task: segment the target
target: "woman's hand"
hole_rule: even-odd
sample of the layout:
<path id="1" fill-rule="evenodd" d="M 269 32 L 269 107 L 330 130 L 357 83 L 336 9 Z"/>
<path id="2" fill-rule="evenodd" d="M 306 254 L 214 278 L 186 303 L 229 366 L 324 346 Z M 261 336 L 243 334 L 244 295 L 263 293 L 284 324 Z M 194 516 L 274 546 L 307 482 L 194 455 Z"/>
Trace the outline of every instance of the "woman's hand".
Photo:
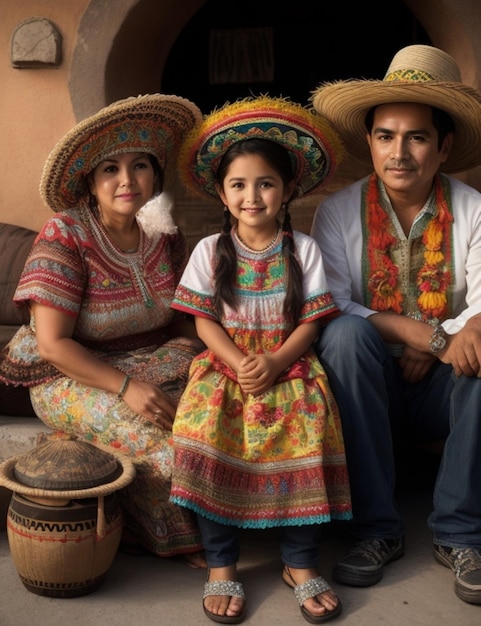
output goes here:
<path id="1" fill-rule="evenodd" d="M 125 377 L 124 373 L 99 359 L 72 338 L 75 319 L 47 306 L 32 302 L 32 311 L 35 320 L 36 334 L 40 355 L 65 375 L 77 382 L 115 394 L 120 392 Z M 139 414 L 147 420 L 166 429 L 171 430 L 175 412 L 175 406 L 170 398 L 155 385 L 132 378 L 129 382 L 121 399 L 127 403 L 134 413 Z"/>
<path id="2" fill-rule="evenodd" d="M 171 431 L 175 415 L 176 406 L 170 398 L 157 387 L 151 384 L 139 380 L 135 378 L 131 378 L 122 399 L 130 407 L 133 412 L 142 416 L 147 420 L 155 425 Z"/>

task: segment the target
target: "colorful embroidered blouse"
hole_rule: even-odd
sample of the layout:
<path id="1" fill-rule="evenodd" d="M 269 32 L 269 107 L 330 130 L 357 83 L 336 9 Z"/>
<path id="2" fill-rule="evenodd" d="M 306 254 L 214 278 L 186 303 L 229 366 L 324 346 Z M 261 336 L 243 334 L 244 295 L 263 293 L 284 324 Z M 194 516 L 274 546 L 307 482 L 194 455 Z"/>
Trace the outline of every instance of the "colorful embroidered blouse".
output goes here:
<path id="1" fill-rule="evenodd" d="M 28 258 L 14 297 L 16 303 L 26 303 L 31 300 L 51 306 L 68 315 L 76 316 L 75 338 L 84 343 L 98 343 L 102 345 L 127 337 L 139 336 L 164 326 L 172 320 L 173 312 L 170 305 L 176 286 L 187 260 L 187 245 L 180 233 L 169 235 L 159 233 L 158 237 L 147 237 L 142 229 L 138 251 L 134 253 L 124 253 L 112 245 L 105 232 L 88 209 L 78 211 L 67 211 L 55 214 L 42 229 Z"/>
<path id="2" fill-rule="evenodd" d="M 283 313 L 286 269 L 283 256 L 281 252 L 282 238 L 278 239 L 277 244 L 265 254 L 254 253 L 240 243 L 237 238 L 233 237 L 238 260 L 238 282 L 236 286 L 239 297 L 239 303 L 237 311 L 225 305 L 221 322 L 238 347 L 246 353 L 250 351 L 275 351 L 292 331 L 292 324 L 288 323 Z M 218 319 L 213 303 L 213 271 L 215 255 L 215 247 L 219 234 L 203 239 L 193 251 L 188 265 L 176 292 L 172 307 L 196 315 Z M 305 301 L 301 313 L 300 324 L 338 313 L 327 284 L 320 251 L 313 239 L 302 233 L 294 232 L 295 245 L 303 271 L 304 280 L 303 287 Z"/>
<path id="3" fill-rule="evenodd" d="M 28 257 L 14 297 L 16 303 L 27 307 L 30 300 L 47 305 L 76 318 L 73 338 L 90 349 L 105 353 L 111 353 L 160 345 L 169 338 L 166 328 L 176 315 L 170 306 L 176 286 L 188 259 L 188 247 L 184 237 L 176 228 L 171 232 L 145 232 L 141 225 L 139 249 L 134 253 L 125 253 L 112 244 L 107 234 L 90 210 L 82 209 L 59 212 L 49 219 L 39 234 Z M 2 379 L 13 384 L 35 385 L 58 375 L 58 371 L 40 359 L 35 338 L 35 325 L 33 317 L 29 327 L 22 327 L 10 343 L 0 373 Z"/>

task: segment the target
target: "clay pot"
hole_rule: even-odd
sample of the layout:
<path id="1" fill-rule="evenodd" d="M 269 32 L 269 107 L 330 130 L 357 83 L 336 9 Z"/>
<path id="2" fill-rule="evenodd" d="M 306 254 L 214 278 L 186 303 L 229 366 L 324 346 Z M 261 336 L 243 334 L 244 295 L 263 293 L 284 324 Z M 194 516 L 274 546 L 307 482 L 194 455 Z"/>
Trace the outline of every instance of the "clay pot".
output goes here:
<path id="1" fill-rule="evenodd" d="M 7 533 L 11 555 L 22 583 L 28 590 L 41 595 L 64 598 L 84 595 L 97 590 L 104 580 L 116 554 L 122 533 L 122 515 L 116 491 L 128 485 L 135 476 L 135 469 L 131 460 L 106 448 L 71 438 L 55 438 L 38 446 L 26 454 L 8 459 L 0 465 L 0 484 L 13 491 L 7 514 Z"/>

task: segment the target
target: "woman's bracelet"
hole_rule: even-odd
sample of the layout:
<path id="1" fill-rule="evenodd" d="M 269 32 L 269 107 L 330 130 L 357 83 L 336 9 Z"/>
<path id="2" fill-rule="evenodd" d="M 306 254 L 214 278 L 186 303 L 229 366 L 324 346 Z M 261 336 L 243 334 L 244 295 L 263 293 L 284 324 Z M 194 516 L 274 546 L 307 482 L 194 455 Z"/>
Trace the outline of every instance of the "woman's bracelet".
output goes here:
<path id="1" fill-rule="evenodd" d="M 125 375 L 122 384 L 118 393 L 117 394 L 117 399 L 122 400 L 131 379 L 130 375 Z"/>

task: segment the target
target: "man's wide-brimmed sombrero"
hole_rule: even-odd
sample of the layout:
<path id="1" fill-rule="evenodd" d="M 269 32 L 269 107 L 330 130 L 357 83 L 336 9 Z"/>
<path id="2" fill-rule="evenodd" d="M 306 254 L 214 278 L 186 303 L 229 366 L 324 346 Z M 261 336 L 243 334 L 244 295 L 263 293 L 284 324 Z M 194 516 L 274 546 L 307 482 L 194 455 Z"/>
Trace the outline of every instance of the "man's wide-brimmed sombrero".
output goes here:
<path id="1" fill-rule="evenodd" d="M 88 191 L 86 177 L 99 163 L 109 156 L 130 152 L 145 152 L 156 157 L 163 171 L 166 166 L 166 161 L 172 160 L 175 168 L 178 148 L 187 133 L 194 125 L 202 120 L 202 113 L 194 103 L 180 96 L 159 94 L 150 94 L 123 99 L 103 108 L 99 112 L 80 122 L 58 142 L 48 157 L 44 167 L 40 185 L 40 194 L 47 206 L 55 211 L 78 207 L 80 200 L 85 197 Z"/>
<path id="2" fill-rule="evenodd" d="M 312 93 L 311 100 L 315 109 L 330 120 L 340 133 L 350 154 L 367 164 L 372 164 L 366 136 L 365 116 L 373 106 L 392 103 L 419 103 L 429 105 L 447 112 L 455 122 L 455 140 L 447 160 L 441 167 L 443 171 L 450 173 L 459 172 L 481 164 L 481 93 L 475 89 L 462 83 L 460 70 L 452 57 L 441 49 L 426 45 L 411 45 L 402 49 L 394 56 L 383 80 L 361 79 L 325 83 Z"/>
<path id="3" fill-rule="evenodd" d="M 206 116 L 201 124 L 197 126 L 188 134 L 179 154 L 179 172 L 182 182 L 192 191 L 206 197 L 218 197 L 215 187 L 215 175 L 221 159 L 225 153 L 234 143 L 254 138 L 268 139 L 281 144 L 287 149 L 293 161 L 295 178 L 299 196 L 314 192 L 329 182 L 344 154 L 344 150 L 340 137 L 329 122 L 315 112 L 285 98 L 274 98 L 267 96 L 261 96 L 242 99 L 233 103 L 228 103 Z"/>

